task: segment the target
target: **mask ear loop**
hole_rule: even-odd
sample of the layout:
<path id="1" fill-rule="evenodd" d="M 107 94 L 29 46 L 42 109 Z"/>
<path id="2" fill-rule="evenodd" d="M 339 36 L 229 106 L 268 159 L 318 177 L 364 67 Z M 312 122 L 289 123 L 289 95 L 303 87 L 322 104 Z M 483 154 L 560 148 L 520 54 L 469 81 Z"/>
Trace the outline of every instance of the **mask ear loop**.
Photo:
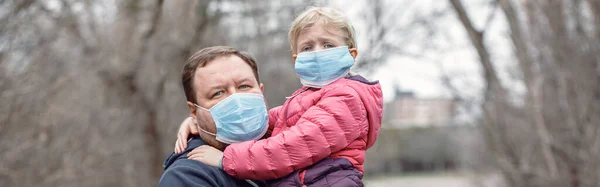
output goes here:
<path id="1" fill-rule="evenodd" d="M 216 134 L 214 133 L 209 132 L 199 126 L 199 124 L 196 124 L 197 128 L 201 131 L 205 133 L 216 137 Z M 209 110 L 202 107 L 194 103 L 194 105 L 198 108 L 202 109 L 206 111 L 210 111 Z"/>

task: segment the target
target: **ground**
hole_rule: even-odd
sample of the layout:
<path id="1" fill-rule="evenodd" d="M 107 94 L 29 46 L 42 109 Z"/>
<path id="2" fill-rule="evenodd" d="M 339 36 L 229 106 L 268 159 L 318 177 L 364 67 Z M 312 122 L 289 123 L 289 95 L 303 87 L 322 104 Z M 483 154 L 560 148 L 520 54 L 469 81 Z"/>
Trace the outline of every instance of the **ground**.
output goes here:
<path id="1" fill-rule="evenodd" d="M 494 175 L 487 175 L 484 177 L 474 177 L 474 175 L 460 174 L 451 174 L 445 173 L 443 174 L 430 174 L 394 176 L 377 177 L 367 178 L 364 180 L 365 186 L 370 187 L 389 187 L 393 186 L 404 187 L 499 187 L 499 180 L 498 176 Z"/>

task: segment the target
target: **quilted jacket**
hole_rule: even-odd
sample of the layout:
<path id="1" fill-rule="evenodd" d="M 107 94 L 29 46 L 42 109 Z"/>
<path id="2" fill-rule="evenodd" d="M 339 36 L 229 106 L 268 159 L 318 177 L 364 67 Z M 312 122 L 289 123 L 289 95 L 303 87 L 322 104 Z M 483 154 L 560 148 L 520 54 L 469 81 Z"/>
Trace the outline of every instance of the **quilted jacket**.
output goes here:
<path id="1" fill-rule="evenodd" d="M 295 171 L 304 169 L 326 158 L 345 158 L 357 169 L 362 173 L 366 150 L 372 146 L 375 142 L 381 126 L 383 102 L 381 87 L 378 82 L 369 82 L 363 77 L 357 75 L 340 79 L 322 88 L 315 88 L 303 87 L 292 94 L 283 105 L 269 110 L 269 129 L 271 136 L 262 140 L 244 142 L 230 145 L 224 150 L 223 169 L 233 177 L 246 179 L 263 180 L 281 178 Z"/>

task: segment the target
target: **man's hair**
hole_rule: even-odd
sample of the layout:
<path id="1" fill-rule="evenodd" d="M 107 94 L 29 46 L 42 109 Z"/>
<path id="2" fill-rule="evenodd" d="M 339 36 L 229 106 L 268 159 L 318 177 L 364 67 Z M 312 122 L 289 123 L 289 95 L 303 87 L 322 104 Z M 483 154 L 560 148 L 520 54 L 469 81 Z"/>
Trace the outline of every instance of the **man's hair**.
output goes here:
<path id="1" fill-rule="evenodd" d="M 327 25 L 341 30 L 345 35 L 345 41 L 349 48 L 356 48 L 357 46 L 355 36 L 355 31 L 349 19 L 341 12 L 337 10 L 332 8 L 322 7 L 310 7 L 299 15 L 292 23 L 288 36 L 292 50 L 295 54 L 299 35 L 303 32 L 302 31 L 313 26 L 319 21 Z"/>
<path id="2" fill-rule="evenodd" d="M 251 57 L 249 53 L 243 51 L 239 51 L 234 48 L 226 46 L 214 46 L 212 47 L 208 47 L 200 50 L 194 54 L 187 60 L 185 65 L 183 69 L 182 78 L 182 83 L 184 90 L 186 98 L 189 101 L 195 103 L 197 102 L 195 97 L 194 86 L 193 88 L 194 82 L 195 73 L 198 67 L 204 67 L 208 63 L 218 58 L 223 57 L 228 57 L 234 55 L 240 58 L 246 62 L 252 69 L 255 76 L 257 82 L 260 83 L 258 72 L 258 68 L 255 59 Z M 228 71 L 227 69 L 222 71 Z"/>

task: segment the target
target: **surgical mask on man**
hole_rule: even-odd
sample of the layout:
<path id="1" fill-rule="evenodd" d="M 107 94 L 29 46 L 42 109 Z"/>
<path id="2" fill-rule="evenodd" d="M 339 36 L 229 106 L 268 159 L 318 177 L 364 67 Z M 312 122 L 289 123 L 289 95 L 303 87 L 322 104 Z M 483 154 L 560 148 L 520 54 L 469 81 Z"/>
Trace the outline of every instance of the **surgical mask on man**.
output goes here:
<path id="1" fill-rule="evenodd" d="M 300 78 L 302 84 L 309 87 L 320 88 L 329 84 L 345 76 L 350 72 L 350 68 L 354 65 L 355 61 L 349 50 L 347 45 L 339 47 L 323 50 L 301 53 L 297 55 L 295 62 L 295 70 Z"/>
<path id="2" fill-rule="evenodd" d="M 194 103 L 196 107 L 210 112 L 216 126 L 216 133 L 211 133 L 199 127 L 199 129 L 205 133 L 215 136 L 218 141 L 228 144 L 260 139 L 266 132 L 268 128 L 268 112 L 265 103 L 264 98 L 261 94 L 243 93 L 236 93 L 224 99 L 209 109 L 204 108 Z"/>

